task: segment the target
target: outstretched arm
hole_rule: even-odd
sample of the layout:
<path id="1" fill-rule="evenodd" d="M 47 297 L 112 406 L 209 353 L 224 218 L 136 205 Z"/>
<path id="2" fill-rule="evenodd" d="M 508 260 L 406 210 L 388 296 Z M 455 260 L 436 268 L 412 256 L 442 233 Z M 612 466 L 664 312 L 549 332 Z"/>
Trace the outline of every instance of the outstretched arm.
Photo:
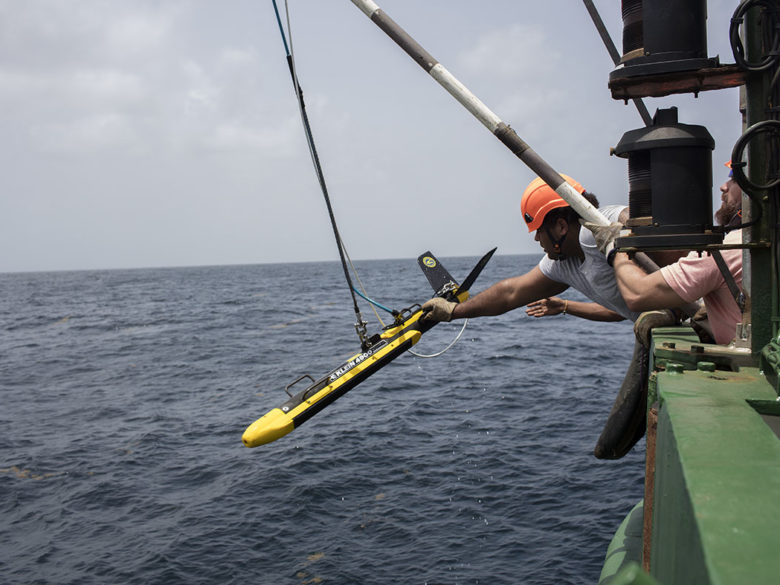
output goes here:
<path id="1" fill-rule="evenodd" d="M 638 312 L 658 309 L 675 308 L 685 305 L 685 301 L 666 283 L 660 270 L 650 274 L 646 273 L 624 253 L 615 254 L 614 264 L 615 274 L 619 290 L 629 309 Z"/>
<path id="2" fill-rule="evenodd" d="M 547 278 L 536 265 L 532 270 L 525 274 L 500 281 L 473 297 L 462 303 L 458 304 L 439 297 L 435 297 L 427 301 L 422 307 L 424 314 L 422 319 L 430 321 L 448 321 L 452 319 L 499 315 L 522 306 L 539 299 L 556 295 L 565 290 L 569 286 Z"/>
<path id="3" fill-rule="evenodd" d="M 566 300 L 555 297 L 551 297 L 529 303 L 525 312 L 530 316 L 539 317 L 556 315 L 562 313 L 570 314 L 574 316 L 589 320 L 598 321 L 621 321 L 625 318 L 614 311 L 593 302 L 586 302 Z"/>
<path id="4" fill-rule="evenodd" d="M 525 274 L 500 281 L 461 304 L 456 305 L 453 309 L 452 318 L 466 318 L 498 315 L 523 306 L 534 300 L 558 294 L 566 289 L 567 285 L 554 281 L 545 276 L 537 266 Z"/>

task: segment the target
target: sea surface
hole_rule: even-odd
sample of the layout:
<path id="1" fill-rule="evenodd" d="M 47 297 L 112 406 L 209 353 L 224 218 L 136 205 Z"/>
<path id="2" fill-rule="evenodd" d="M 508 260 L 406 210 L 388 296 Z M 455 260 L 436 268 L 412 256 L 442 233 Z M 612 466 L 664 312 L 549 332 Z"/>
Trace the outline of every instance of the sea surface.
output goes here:
<path id="1" fill-rule="evenodd" d="M 285 400 L 284 387 L 302 374 L 321 377 L 359 350 L 350 297 L 338 262 L 216 267 L 0 274 L 0 584 L 419 584 L 595 584 L 612 534 L 642 494 L 644 441 L 621 461 L 597 461 L 591 453 L 630 359 L 634 336 L 629 323 L 592 323 L 568 315 L 535 319 L 518 310 L 504 316 L 470 320 L 459 342 L 437 359 L 403 355 L 290 434 L 270 445 L 247 450 L 240 441 L 244 427 Z M 414 259 L 355 263 L 370 296 L 398 310 L 429 298 L 432 293 Z M 532 268 L 539 256 L 495 256 L 473 290 Z M 432 355 L 447 346 L 461 330 L 462 322 L 438 325 L 414 349 Z M 477 258 L 444 259 L 454 277 L 463 279 Z M 371 332 L 381 327 L 365 301 L 360 303 Z"/>

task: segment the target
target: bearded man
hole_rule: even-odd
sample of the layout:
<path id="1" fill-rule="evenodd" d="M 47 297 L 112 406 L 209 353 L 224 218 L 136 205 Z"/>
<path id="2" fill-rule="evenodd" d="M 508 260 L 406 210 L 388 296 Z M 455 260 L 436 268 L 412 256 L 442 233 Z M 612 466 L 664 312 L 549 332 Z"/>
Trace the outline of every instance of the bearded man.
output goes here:
<path id="1" fill-rule="evenodd" d="M 735 336 L 736 324 L 742 322 L 744 299 L 742 292 L 742 249 L 716 251 L 711 254 L 700 254 L 694 251 L 672 264 L 663 267 L 657 272 L 648 275 L 624 253 L 617 253 L 609 249 L 611 242 L 607 241 L 600 247 L 614 266 L 615 275 L 620 292 L 630 310 L 641 312 L 662 309 L 676 308 L 703 298 L 715 342 L 727 345 Z M 714 215 L 719 225 L 735 227 L 741 225 L 741 207 L 742 193 L 730 172 L 728 180 L 720 187 L 722 204 Z M 740 244 L 742 240 L 742 230 L 734 229 L 724 237 L 724 244 Z M 717 253 L 721 256 L 726 270 L 725 275 L 718 264 Z"/>

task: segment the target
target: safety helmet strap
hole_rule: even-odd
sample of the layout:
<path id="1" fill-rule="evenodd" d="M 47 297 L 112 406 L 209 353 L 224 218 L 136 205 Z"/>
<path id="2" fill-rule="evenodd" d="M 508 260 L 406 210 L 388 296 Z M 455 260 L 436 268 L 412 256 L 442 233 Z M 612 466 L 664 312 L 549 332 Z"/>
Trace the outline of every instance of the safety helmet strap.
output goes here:
<path id="1" fill-rule="evenodd" d="M 548 225 L 548 226 L 544 228 L 546 232 L 549 239 L 553 245 L 554 252 L 560 256 L 563 260 L 562 245 L 566 239 L 568 234 L 568 230 L 559 238 L 555 238 L 552 233 L 551 229 L 552 225 Z"/>

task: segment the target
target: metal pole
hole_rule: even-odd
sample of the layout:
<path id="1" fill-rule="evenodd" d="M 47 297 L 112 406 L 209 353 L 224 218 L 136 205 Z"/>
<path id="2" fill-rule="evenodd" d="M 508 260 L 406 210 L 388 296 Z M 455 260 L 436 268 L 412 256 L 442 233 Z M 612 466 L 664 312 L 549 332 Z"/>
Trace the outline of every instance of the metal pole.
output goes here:
<path id="1" fill-rule="evenodd" d="M 534 151 L 506 124 L 435 59 L 371 0 L 350 0 L 358 7 L 428 73 L 467 109 L 522 161 L 541 178 L 585 220 L 595 224 L 605 226 L 610 224 L 609 220 L 579 193 L 556 171 Z M 656 271 L 660 268 L 655 262 L 642 252 L 637 252 L 633 258 L 648 273 Z M 690 315 L 696 312 L 697 306 L 687 305 L 683 310 Z"/>
<path id="2" fill-rule="evenodd" d="M 371 0 L 350 0 L 363 12 L 433 78 L 469 111 L 522 161 L 543 180 L 585 220 L 600 225 L 609 225 L 610 221 L 563 179 L 563 177 L 545 161 L 506 124 L 421 46 L 404 30 L 379 8 L 377 4 Z"/>
<path id="3" fill-rule="evenodd" d="M 616 48 L 601 18 L 599 13 L 592 0 L 583 0 L 586 8 L 615 66 L 620 64 L 621 57 Z M 632 98 L 633 102 L 644 122 L 647 127 L 652 126 L 653 121 L 644 103 L 641 98 Z"/>

